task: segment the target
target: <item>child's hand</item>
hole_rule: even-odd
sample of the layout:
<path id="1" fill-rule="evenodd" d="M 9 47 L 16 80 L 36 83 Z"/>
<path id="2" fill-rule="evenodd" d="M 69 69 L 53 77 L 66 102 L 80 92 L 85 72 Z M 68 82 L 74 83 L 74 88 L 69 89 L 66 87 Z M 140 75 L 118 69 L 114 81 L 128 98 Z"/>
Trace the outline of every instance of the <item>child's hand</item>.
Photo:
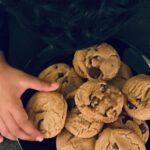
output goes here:
<path id="1" fill-rule="evenodd" d="M 50 85 L 50 84 L 40 80 L 37 78 L 29 75 L 23 72 L 13 68 L 8 65 L 4 63 L 4 64 L 0 62 L 0 142 L 4 141 L 3 140 L 3 136 L 11 140 L 15 140 L 19 138 L 23 140 L 32 140 L 41 141 L 43 140 L 43 136 L 41 135 L 39 131 L 38 132 L 30 121 L 26 112 L 23 107 L 22 103 L 20 99 L 21 95 L 29 88 L 41 91 L 52 91 L 57 89 L 59 85 L 55 83 Z"/>

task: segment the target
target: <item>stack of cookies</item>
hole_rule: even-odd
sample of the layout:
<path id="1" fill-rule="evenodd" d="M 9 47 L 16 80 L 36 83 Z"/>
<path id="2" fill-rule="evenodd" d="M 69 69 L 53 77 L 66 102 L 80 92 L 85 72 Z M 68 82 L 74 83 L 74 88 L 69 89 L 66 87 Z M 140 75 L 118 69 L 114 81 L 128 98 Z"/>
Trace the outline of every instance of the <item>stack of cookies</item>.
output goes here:
<path id="1" fill-rule="evenodd" d="M 45 138 L 51 138 L 57 136 L 56 143 L 57 150 L 146 150 L 145 144 L 148 140 L 149 136 L 149 128 L 145 120 L 150 120 L 150 76 L 141 74 L 139 75 L 133 76 L 130 68 L 126 64 L 122 62 L 116 50 L 110 45 L 106 43 L 101 43 L 103 44 L 93 46 L 86 49 L 76 51 L 73 61 L 73 68 L 63 63 L 59 63 L 48 67 L 39 74 L 39 78 L 51 83 L 57 82 L 61 85 L 58 90 L 54 92 L 36 92 L 31 98 L 27 106 L 27 111 L 29 116 L 38 130 L 42 133 Z"/>

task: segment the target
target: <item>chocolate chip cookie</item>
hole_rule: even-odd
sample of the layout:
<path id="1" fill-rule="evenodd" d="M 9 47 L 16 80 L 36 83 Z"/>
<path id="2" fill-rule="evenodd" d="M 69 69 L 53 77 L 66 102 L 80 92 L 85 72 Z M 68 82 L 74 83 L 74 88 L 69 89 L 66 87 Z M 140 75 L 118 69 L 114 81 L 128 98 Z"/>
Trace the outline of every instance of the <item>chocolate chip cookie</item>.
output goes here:
<path id="1" fill-rule="evenodd" d="M 138 135 L 135 134 L 132 130 L 122 129 L 110 129 L 108 128 L 104 130 L 100 135 L 97 141 L 96 140 L 95 150 L 146 150 L 146 148 L 144 144 L 141 139 L 140 139 Z"/>
<path id="2" fill-rule="evenodd" d="M 126 94 L 127 98 L 127 100 L 125 104 L 125 109 L 126 111 L 130 116 L 139 120 L 150 120 L 150 77 L 149 75 L 145 75 L 141 74 L 133 77 L 128 80 L 127 81 L 124 86 L 123 88 L 123 92 Z"/>
<path id="3" fill-rule="evenodd" d="M 96 142 L 95 138 L 88 138 L 88 139 L 76 137 L 67 131 L 65 130 L 62 132 L 57 136 L 56 143 L 57 150 L 94 150 L 95 144 L 95 140 Z"/>
<path id="4" fill-rule="evenodd" d="M 54 137 L 58 134 L 60 133 L 60 132 L 63 128 L 65 124 L 66 117 L 67 111 L 67 104 L 62 95 L 56 92 L 38 92 L 34 94 L 29 101 L 28 105 L 27 106 L 27 112 L 29 116 L 29 117 L 33 122 L 33 123 L 38 130 L 43 134 L 44 138 L 49 138 Z"/>
<path id="5" fill-rule="evenodd" d="M 107 123 L 113 122 L 118 119 L 118 117 L 120 114 L 124 105 L 125 97 L 119 89 L 115 87 L 107 84 L 106 82 L 101 80 L 102 81 L 89 81 L 80 86 L 80 87 L 77 91 L 76 95 L 75 96 L 75 102 L 80 112 L 85 116 L 93 121 L 97 121 Z"/>
<path id="6" fill-rule="evenodd" d="M 122 62 L 121 65 L 120 70 L 119 68 L 119 72 L 116 76 L 116 77 L 109 81 L 107 82 L 110 84 L 115 86 L 121 90 L 123 87 L 126 81 L 127 80 L 132 77 L 132 72 L 129 66 L 126 64 Z"/>
<path id="7" fill-rule="evenodd" d="M 98 79 L 109 80 L 115 77 L 117 74 L 119 70 L 121 63 L 120 58 L 116 50 L 110 45 L 106 43 L 102 43 L 102 44 L 91 47 L 84 49 L 76 51 L 75 56 L 74 54 L 73 64 L 75 69 L 79 76 L 90 79 Z"/>
<path id="8" fill-rule="evenodd" d="M 100 132 L 103 126 L 103 123 L 95 122 L 94 121 L 92 122 L 88 121 L 88 119 L 85 119 L 87 118 L 83 116 L 83 113 L 82 115 L 76 107 L 72 109 L 68 114 L 67 119 L 65 124 L 65 128 L 71 133 L 76 136 L 82 138 L 89 138 L 93 137 Z"/>
<path id="9" fill-rule="evenodd" d="M 73 68 L 70 68 L 67 64 L 59 63 L 57 64 L 53 64 L 55 65 L 50 66 L 44 70 L 39 74 L 39 78 L 44 80 L 47 81 L 52 82 L 50 83 L 56 82 L 60 84 L 60 88 L 59 89 L 60 93 L 61 93 L 65 96 L 69 93 L 73 91 L 79 87 L 83 82 L 80 78 L 75 72 Z"/>
<path id="10" fill-rule="evenodd" d="M 119 116 L 118 120 L 110 124 L 108 124 L 108 127 L 113 128 L 129 129 L 133 131 L 141 138 L 144 143 L 146 143 L 149 137 L 149 128 L 146 122 L 145 121 L 141 121 L 136 119 L 134 119 L 130 117 L 125 113 L 123 113 L 123 114 Z"/>

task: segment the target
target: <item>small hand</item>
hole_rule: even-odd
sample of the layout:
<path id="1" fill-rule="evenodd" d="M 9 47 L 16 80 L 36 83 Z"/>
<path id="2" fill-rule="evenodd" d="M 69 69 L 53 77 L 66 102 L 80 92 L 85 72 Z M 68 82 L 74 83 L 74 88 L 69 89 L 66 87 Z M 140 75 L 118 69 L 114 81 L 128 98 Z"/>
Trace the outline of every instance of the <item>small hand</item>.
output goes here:
<path id="1" fill-rule="evenodd" d="M 0 142 L 4 141 L 3 140 L 3 136 L 11 140 L 21 139 L 23 140 L 38 141 L 42 141 L 43 137 L 39 131 L 35 128 L 29 119 L 27 114 L 23 107 L 22 102 L 20 99 L 21 95 L 28 89 L 34 89 L 40 91 L 53 91 L 55 90 L 60 86 L 56 83 L 51 84 L 37 78 L 27 74 L 21 71 L 11 67 L 8 65 L 4 65 L 0 71 L 0 135 Z"/>

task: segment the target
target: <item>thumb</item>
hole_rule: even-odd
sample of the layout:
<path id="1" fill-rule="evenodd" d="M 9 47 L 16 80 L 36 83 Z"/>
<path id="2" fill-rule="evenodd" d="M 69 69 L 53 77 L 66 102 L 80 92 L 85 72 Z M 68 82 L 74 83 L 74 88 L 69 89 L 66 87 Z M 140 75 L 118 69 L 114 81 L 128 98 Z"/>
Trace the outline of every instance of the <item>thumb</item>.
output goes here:
<path id="1" fill-rule="evenodd" d="M 59 84 L 57 83 L 50 83 L 42 80 L 38 78 L 27 74 L 27 88 L 36 89 L 34 90 L 43 91 L 53 91 L 59 88 Z"/>

